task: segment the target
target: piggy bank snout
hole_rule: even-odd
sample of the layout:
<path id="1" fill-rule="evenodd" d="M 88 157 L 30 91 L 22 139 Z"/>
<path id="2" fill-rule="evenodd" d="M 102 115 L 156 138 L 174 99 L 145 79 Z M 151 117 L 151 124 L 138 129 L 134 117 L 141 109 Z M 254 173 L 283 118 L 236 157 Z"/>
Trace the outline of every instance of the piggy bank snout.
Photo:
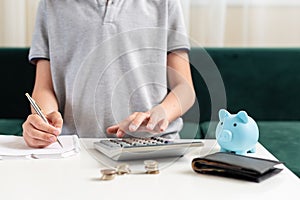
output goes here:
<path id="1" fill-rule="evenodd" d="M 222 142 L 230 142 L 232 139 L 232 132 L 228 130 L 222 130 L 218 136 L 218 137 L 217 139 Z"/>

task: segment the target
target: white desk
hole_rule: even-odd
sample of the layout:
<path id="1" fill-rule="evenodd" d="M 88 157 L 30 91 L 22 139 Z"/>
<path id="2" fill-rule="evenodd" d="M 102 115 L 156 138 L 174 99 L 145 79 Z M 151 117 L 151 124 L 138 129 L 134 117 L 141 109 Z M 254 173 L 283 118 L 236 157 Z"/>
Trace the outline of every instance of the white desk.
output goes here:
<path id="1" fill-rule="evenodd" d="M 232 179 L 213 176 L 196 174 L 191 167 L 191 160 L 195 157 L 218 151 L 218 146 L 214 140 L 205 140 L 205 146 L 200 149 L 191 152 L 184 157 L 177 160 L 159 160 L 161 170 L 159 175 L 131 175 L 119 176 L 111 181 L 100 181 L 100 169 L 114 163 L 99 153 L 92 149 L 92 141 L 87 139 L 82 139 L 81 153 L 72 157 L 56 160 L 47 159 L 37 160 L 12 160 L 0 161 L 0 200 L 50 200 L 65 199 L 63 200 L 115 199 L 121 200 L 126 199 L 194 199 L 232 199 L 230 200 L 239 199 L 299 199 L 300 183 L 299 178 L 283 166 L 284 170 L 275 176 L 260 183 L 249 182 Z M 256 156 L 275 159 L 265 148 L 258 144 Z M 143 161 L 128 162 L 134 170 L 143 170 Z"/>

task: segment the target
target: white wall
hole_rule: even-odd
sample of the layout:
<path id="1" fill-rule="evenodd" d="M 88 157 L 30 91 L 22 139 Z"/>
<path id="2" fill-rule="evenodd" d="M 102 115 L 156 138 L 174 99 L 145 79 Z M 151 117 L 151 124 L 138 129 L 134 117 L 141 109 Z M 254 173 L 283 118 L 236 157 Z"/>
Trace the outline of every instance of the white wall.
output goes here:
<path id="1" fill-rule="evenodd" d="M 226 11 L 223 36 L 223 46 L 248 46 L 271 47 L 279 47 L 283 46 L 296 47 L 300 47 L 300 1 L 297 0 L 298 4 L 287 5 L 282 4 L 260 5 L 252 5 L 245 8 L 242 4 L 232 4 L 227 6 Z M 213 39 L 214 29 L 217 35 L 222 30 L 218 21 L 213 21 L 210 17 L 209 11 L 206 6 L 198 4 L 193 6 L 191 10 L 191 18 L 190 35 L 193 40 L 205 46 L 220 46 L 217 39 Z"/>
<path id="2" fill-rule="evenodd" d="M 300 0 L 181 0 L 189 33 L 194 45 L 211 46 L 223 46 L 227 47 L 234 46 L 256 46 L 269 47 L 280 46 L 300 47 Z M 39 0 L 0 0 L 0 46 L 30 46 L 36 11 Z M 214 7 L 214 4 L 221 4 L 222 2 L 225 6 L 220 6 Z"/>
<path id="3" fill-rule="evenodd" d="M 1 0 L 0 3 L 0 46 L 9 46 L 7 47 L 16 46 L 29 46 L 31 41 L 31 37 L 33 29 L 36 11 L 39 0 Z"/>

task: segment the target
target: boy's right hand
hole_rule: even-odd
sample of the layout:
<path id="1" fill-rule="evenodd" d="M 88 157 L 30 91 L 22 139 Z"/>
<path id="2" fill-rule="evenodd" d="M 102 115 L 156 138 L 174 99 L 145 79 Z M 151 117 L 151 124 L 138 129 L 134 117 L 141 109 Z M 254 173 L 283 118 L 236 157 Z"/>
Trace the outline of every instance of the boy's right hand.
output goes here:
<path id="1" fill-rule="evenodd" d="M 59 112 L 55 111 L 46 115 L 47 121 L 48 119 L 49 124 L 43 121 L 43 119 L 37 114 L 32 114 L 28 116 L 27 120 L 23 123 L 22 128 L 23 126 L 23 136 L 26 143 L 29 147 L 40 148 L 46 147 L 47 146 L 57 141 L 57 136 L 61 133 L 63 122 L 62 116 Z"/>

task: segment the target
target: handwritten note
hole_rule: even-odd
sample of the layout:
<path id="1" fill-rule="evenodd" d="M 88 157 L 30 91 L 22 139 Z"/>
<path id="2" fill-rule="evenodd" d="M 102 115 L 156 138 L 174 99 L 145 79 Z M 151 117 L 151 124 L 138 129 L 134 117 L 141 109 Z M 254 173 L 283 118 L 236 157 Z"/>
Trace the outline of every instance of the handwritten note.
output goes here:
<path id="1" fill-rule="evenodd" d="M 77 135 L 72 135 L 58 136 L 63 146 L 63 148 L 56 142 L 44 148 L 32 148 L 27 146 L 23 138 L 19 136 L 5 135 L 0 135 L 0 159 L 7 159 L 30 158 L 36 159 L 47 158 L 62 158 L 71 156 L 76 154 L 80 152 L 80 147 L 79 140 Z"/>

